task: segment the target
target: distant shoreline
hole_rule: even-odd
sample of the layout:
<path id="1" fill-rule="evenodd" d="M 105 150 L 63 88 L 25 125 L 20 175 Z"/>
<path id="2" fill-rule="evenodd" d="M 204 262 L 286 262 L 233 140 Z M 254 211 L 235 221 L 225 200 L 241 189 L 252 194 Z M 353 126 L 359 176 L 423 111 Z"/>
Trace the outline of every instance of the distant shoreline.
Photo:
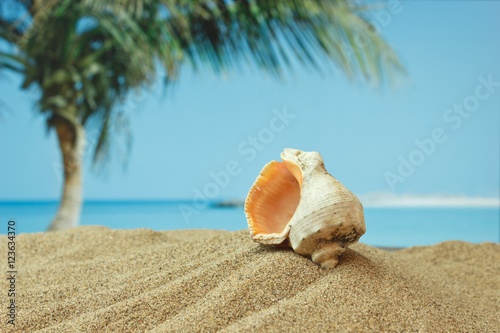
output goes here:
<path id="1" fill-rule="evenodd" d="M 445 195 L 396 195 L 389 193 L 375 193 L 371 194 L 358 196 L 360 200 L 365 208 L 500 208 L 500 198 L 492 197 L 472 197 Z M 94 199 L 88 199 L 83 202 L 87 205 L 107 205 L 111 204 L 124 205 L 137 205 L 146 204 L 150 205 L 175 204 L 181 204 L 192 205 L 199 204 L 195 199 L 184 199 L 179 199 Z M 246 200 L 238 197 L 237 199 L 223 199 L 206 201 L 207 208 L 243 208 Z M 43 200 L 33 199 L 13 200 L 0 200 L 0 206 L 11 205 L 50 205 L 59 204 L 59 200 Z"/>
<path id="2" fill-rule="evenodd" d="M 490 197 L 472 197 L 445 195 L 396 195 L 389 193 L 374 193 L 366 195 L 360 195 L 359 198 L 365 208 L 453 208 L 458 208 L 462 207 L 467 208 L 500 208 L 500 198 Z M 213 206 L 219 208 L 240 207 L 244 207 L 245 199 L 231 199 L 219 201 Z"/>

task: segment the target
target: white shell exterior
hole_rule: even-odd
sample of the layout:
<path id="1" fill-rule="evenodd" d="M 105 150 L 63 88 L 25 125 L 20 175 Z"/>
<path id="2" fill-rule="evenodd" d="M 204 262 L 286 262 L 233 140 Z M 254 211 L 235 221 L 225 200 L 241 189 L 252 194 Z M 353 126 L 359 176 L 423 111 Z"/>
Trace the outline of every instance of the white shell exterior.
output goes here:
<path id="1" fill-rule="evenodd" d="M 293 215 L 285 229 L 288 229 L 288 238 L 290 245 L 296 253 L 306 256 L 310 256 L 314 262 L 325 268 L 332 268 L 336 266 L 340 254 L 345 251 L 346 247 L 355 242 L 365 233 L 366 229 L 364 221 L 363 208 L 358 198 L 326 171 L 321 155 L 316 152 L 304 152 L 294 149 L 285 149 L 281 156 L 291 173 L 301 182 L 299 203 Z M 266 235 L 251 235 L 255 241 L 259 242 L 259 238 L 266 238 Z M 261 243 L 270 244 L 269 240 Z"/>

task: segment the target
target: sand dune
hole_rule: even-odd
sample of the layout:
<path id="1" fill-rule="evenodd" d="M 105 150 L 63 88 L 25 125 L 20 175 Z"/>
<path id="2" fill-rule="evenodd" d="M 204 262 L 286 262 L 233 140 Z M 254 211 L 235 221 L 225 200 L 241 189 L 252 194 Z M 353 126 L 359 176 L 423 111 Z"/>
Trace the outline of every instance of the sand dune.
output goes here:
<path id="1" fill-rule="evenodd" d="M 340 264 L 334 270 L 323 270 L 309 260 L 289 250 L 263 247 L 251 241 L 246 230 L 230 232 L 208 230 L 156 232 L 149 230 L 113 230 L 103 227 L 82 227 L 54 233 L 20 235 L 17 239 L 19 266 L 16 330 L 26 332 L 102 332 L 106 331 L 201 332 L 221 331 L 228 332 L 313 332 L 336 331 L 371 332 L 498 332 L 500 327 L 500 245 L 491 243 L 473 244 L 462 242 L 447 242 L 427 247 L 411 248 L 390 253 L 362 244 L 355 245 L 342 256 Z M 6 304 L 6 280 L 1 280 L 2 304 Z M 6 259 L 5 246 L 1 246 L 1 257 Z M 2 236 L 2 245 L 7 240 Z"/>

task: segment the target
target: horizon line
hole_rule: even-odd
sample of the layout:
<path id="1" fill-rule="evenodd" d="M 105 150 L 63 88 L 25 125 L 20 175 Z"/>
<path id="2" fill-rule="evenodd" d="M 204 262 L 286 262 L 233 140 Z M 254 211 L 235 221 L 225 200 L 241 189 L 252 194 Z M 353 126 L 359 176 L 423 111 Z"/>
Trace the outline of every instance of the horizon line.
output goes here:
<path id="1" fill-rule="evenodd" d="M 500 208 L 500 197 L 486 197 L 482 196 L 474 197 L 469 197 L 462 195 L 447 195 L 443 194 L 437 195 L 423 195 L 405 194 L 399 195 L 388 192 L 376 192 L 358 196 L 364 207 L 375 208 L 416 208 L 421 207 L 425 208 L 440 207 L 483 207 Z M 150 203 L 184 203 L 189 204 L 194 202 L 194 198 L 171 198 L 167 199 L 163 198 L 147 199 L 143 198 L 135 199 L 106 199 L 103 198 L 99 199 L 88 199 L 83 201 L 83 204 L 88 203 L 92 204 L 127 203 L 131 204 Z M 59 203 L 59 199 L 0 199 L 0 204 L 44 204 Z M 212 205 L 217 204 L 222 204 L 227 207 L 244 205 L 244 199 L 240 198 L 236 199 L 227 199 L 220 198 L 216 199 L 207 199 L 208 203 Z"/>

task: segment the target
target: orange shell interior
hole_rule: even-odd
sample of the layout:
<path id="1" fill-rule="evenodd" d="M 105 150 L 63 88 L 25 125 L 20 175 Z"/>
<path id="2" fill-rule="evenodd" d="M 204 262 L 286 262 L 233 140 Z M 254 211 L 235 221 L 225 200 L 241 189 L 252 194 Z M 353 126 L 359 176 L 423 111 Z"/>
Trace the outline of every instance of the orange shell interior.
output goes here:
<path id="1" fill-rule="evenodd" d="M 249 228 L 254 240 L 261 240 L 263 243 L 276 244 L 283 242 L 288 235 L 288 230 L 287 226 L 295 211 L 299 203 L 302 175 L 299 167 L 290 161 L 282 162 L 272 161 L 265 166 L 250 190 L 245 203 L 245 212 L 247 216 Z"/>

